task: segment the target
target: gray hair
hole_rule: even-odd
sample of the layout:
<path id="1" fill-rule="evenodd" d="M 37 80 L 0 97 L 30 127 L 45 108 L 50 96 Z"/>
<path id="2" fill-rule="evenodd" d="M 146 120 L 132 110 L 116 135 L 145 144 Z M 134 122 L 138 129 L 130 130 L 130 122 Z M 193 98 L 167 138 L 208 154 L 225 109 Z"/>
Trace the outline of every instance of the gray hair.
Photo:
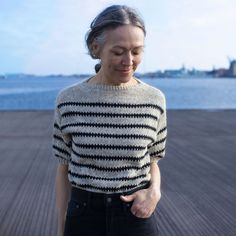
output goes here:
<path id="1" fill-rule="evenodd" d="M 120 26 L 127 25 L 132 25 L 138 27 L 142 29 L 144 33 L 146 36 L 146 32 L 144 22 L 136 10 L 127 6 L 123 5 L 113 5 L 103 10 L 92 22 L 90 26 L 90 30 L 87 32 L 86 37 L 86 42 L 90 56 L 94 59 L 98 59 L 98 55 L 94 55 L 92 51 L 92 44 L 95 39 L 98 44 L 103 45 L 105 41 L 105 31 L 109 29 L 114 29 Z"/>

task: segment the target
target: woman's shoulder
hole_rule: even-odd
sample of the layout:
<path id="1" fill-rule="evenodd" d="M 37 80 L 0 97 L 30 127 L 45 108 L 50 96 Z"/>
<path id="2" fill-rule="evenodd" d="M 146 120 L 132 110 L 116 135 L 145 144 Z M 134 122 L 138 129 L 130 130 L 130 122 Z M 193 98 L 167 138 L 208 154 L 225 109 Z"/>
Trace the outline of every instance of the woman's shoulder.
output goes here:
<path id="1" fill-rule="evenodd" d="M 76 83 L 75 83 L 71 85 L 65 87 L 60 90 L 59 91 L 57 95 L 57 99 L 56 97 L 57 103 L 59 103 L 69 100 L 74 100 L 72 99 L 76 96 L 79 96 L 80 92 L 81 90 L 82 92 L 82 82 L 78 82 Z"/>
<path id="2" fill-rule="evenodd" d="M 145 92 L 147 96 L 152 97 L 155 99 L 156 98 L 162 99 L 165 100 L 165 96 L 164 92 L 160 89 L 161 88 L 155 87 L 141 80 L 138 80 L 142 82 L 144 92 Z"/>

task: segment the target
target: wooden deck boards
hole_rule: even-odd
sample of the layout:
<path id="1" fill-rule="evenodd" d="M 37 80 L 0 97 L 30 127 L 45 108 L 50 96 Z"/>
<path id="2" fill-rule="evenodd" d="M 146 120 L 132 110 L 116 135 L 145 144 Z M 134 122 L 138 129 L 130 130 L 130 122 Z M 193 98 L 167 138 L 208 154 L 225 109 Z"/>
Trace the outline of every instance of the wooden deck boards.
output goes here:
<path id="1" fill-rule="evenodd" d="M 161 232 L 161 236 L 231 236 L 236 235 L 236 138 L 236 110 L 215 111 L 193 110 L 169 110 L 168 115 L 168 132 L 167 153 L 165 158 L 159 162 L 162 178 L 162 197 L 157 208 L 157 223 Z M 54 182 L 57 162 L 51 155 L 51 135 L 53 119 L 53 111 L 1 111 L 0 117 L 0 236 L 56 236 L 56 219 Z"/>

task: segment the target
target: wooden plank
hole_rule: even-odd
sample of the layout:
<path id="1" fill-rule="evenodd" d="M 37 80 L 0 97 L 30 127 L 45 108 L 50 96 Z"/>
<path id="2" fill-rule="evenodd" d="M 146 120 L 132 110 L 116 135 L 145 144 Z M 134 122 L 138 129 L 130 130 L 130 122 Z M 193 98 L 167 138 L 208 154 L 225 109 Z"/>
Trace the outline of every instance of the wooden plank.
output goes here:
<path id="1" fill-rule="evenodd" d="M 162 178 L 162 197 L 156 211 L 156 221 L 162 236 L 179 235 L 183 236 L 236 235 L 236 189 L 235 185 L 236 179 L 235 167 L 236 161 L 236 110 L 215 111 L 199 110 L 169 110 L 168 115 L 168 136 L 166 157 L 159 162 Z M 53 111 L 1 111 L 0 116 L 0 220 L 0 235 L 9 236 L 35 236 L 56 235 L 55 182 L 55 176 L 57 161 L 51 155 L 51 136 L 53 120 Z"/>
<path id="2" fill-rule="evenodd" d="M 168 111 L 169 135 L 167 145 L 167 155 L 165 160 L 160 161 L 160 166 L 162 174 L 162 182 L 163 196 L 159 204 L 159 210 L 157 210 L 161 219 L 158 224 L 163 235 L 236 235 L 236 191 L 235 184 L 236 178 L 235 169 L 236 151 L 234 147 L 236 143 L 236 111 L 214 111 L 216 112 L 191 110 L 189 111 Z"/>
<path id="3" fill-rule="evenodd" d="M 1 158 L 1 163 L 5 164 L 0 166 L 1 180 L 0 189 L 1 201 L 0 216 L 1 220 L 0 227 L 0 235 L 55 235 L 56 225 L 55 200 L 54 184 L 56 167 L 56 160 L 51 158 L 51 145 L 50 141 L 52 126 L 52 112 L 0 112 L 1 131 L 0 135 L 1 141 L 0 146 Z"/>

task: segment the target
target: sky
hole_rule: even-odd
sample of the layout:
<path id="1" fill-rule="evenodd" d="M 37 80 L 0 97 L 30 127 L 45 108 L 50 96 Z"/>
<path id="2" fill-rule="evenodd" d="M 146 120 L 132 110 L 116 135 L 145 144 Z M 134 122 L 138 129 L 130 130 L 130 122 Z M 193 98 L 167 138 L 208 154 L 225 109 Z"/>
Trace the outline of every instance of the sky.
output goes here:
<path id="1" fill-rule="evenodd" d="M 180 69 L 183 65 L 188 69 L 210 70 L 214 68 L 228 68 L 230 59 L 236 59 L 236 33 L 235 29 L 236 15 L 236 0 L 200 0 L 196 1 L 190 0 L 129 0 L 123 1 L 99 0 L 0 0 L 0 74 L 13 73 L 22 73 L 42 75 L 53 74 L 79 74 L 94 73 L 94 66 L 97 62 L 88 55 L 85 43 L 85 34 L 89 30 L 89 26 L 94 17 L 106 7 L 115 4 L 123 4 L 133 7 L 138 10 L 144 19 L 147 31 L 143 60 L 137 71 L 141 73 L 151 72 L 168 69 Z"/>

